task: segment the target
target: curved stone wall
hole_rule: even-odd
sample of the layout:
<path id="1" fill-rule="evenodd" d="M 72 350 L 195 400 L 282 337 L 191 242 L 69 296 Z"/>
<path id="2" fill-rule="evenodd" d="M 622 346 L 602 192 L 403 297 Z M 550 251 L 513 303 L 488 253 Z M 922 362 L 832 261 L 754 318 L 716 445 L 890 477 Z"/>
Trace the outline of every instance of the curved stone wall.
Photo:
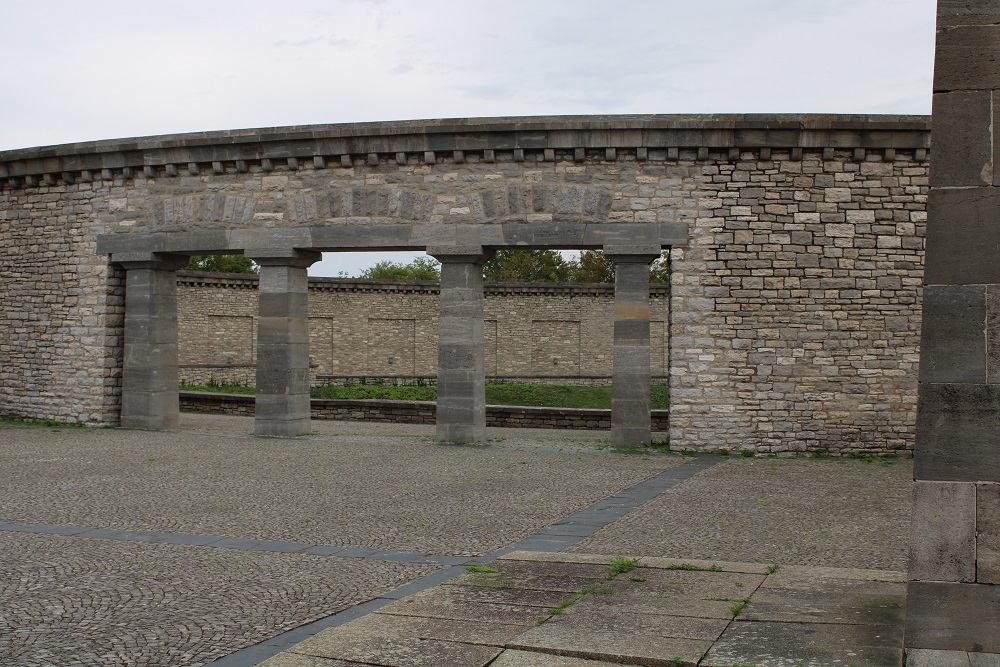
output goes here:
<path id="1" fill-rule="evenodd" d="M 673 273 L 670 313 L 671 436 L 674 444 L 694 448 L 753 448 L 761 451 L 901 449 L 911 446 L 929 131 L 924 116 L 647 116 L 454 120 L 249 130 L 120 140 L 0 152 L 0 406 L 4 414 L 109 424 L 118 418 L 122 359 L 123 272 L 114 264 L 165 254 L 481 247 L 603 248 L 615 246 L 670 247 Z"/>

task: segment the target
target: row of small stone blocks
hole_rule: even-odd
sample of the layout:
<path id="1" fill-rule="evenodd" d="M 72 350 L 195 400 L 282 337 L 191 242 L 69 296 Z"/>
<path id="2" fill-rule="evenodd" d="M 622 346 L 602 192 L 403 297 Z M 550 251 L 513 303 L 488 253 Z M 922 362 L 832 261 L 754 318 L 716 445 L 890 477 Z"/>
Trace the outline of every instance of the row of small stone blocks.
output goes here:
<path id="1" fill-rule="evenodd" d="M 436 419 L 436 405 L 432 402 L 406 401 L 313 399 L 312 403 L 312 417 L 318 419 L 342 420 L 381 421 L 399 423 L 435 424 Z M 597 430 L 610 428 L 610 410 L 508 406 L 486 406 L 487 426 L 503 427 L 542 428 L 569 428 Z M 180 392 L 181 410 L 194 412 L 237 415 L 254 415 L 254 396 L 201 392 Z M 652 411 L 652 431 L 665 432 L 669 430 L 669 412 L 665 410 Z"/>
<path id="2" fill-rule="evenodd" d="M 104 168 L 97 174 L 92 170 L 71 171 L 8 178 L 0 183 L 10 190 L 24 187 L 55 186 L 59 180 L 66 184 L 99 180 L 113 180 L 117 174 L 127 179 L 136 177 L 140 173 L 146 178 L 154 178 L 161 174 L 172 178 L 181 174 L 177 164 L 159 165 L 145 165 L 141 168 L 126 166 L 119 169 Z M 213 161 L 210 166 L 214 174 L 227 173 L 226 164 L 234 165 L 228 172 L 243 173 L 251 171 L 251 163 L 259 166 L 261 171 L 270 172 L 280 167 L 271 157 L 257 160 Z M 556 160 L 556 149 L 546 148 L 528 153 L 523 149 L 512 149 L 511 155 L 514 162 L 525 162 L 530 155 L 536 162 L 552 162 Z M 869 155 L 879 155 L 885 161 L 894 161 L 902 154 L 893 148 L 877 149 L 855 148 L 851 150 L 853 161 L 865 162 Z M 353 155 L 339 155 L 340 167 L 349 168 L 361 163 L 374 167 L 379 165 L 382 159 L 379 153 L 370 153 L 356 162 Z M 618 159 L 620 150 L 616 148 L 589 150 L 592 155 L 603 153 L 603 160 L 612 162 Z M 691 150 L 699 161 L 709 160 L 712 154 L 709 147 L 702 146 Z M 306 164 L 298 158 L 289 156 L 286 160 L 286 168 L 295 171 Z M 424 151 L 422 157 L 423 164 L 437 164 L 439 155 L 434 151 Z M 496 150 L 484 148 L 481 161 L 488 163 L 497 162 Z M 587 159 L 588 149 L 574 148 L 572 154 L 574 162 L 582 162 Z M 761 160 L 771 160 L 773 150 L 768 147 L 748 149 L 758 153 Z M 314 155 L 311 162 L 315 169 L 327 169 L 327 157 Z M 726 150 L 724 159 L 741 160 L 741 148 L 733 147 Z M 410 164 L 408 152 L 396 152 L 393 159 L 397 165 Z M 635 159 L 641 161 L 650 160 L 649 149 L 640 147 L 635 149 Z M 679 147 L 666 148 L 666 160 L 679 160 L 681 155 Z M 200 175 L 201 163 L 191 162 L 185 165 L 190 176 Z M 928 153 L 926 148 L 913 149 L 913 160 L 926 161 Z M 801 148 L 789 148 L 789 160 L 801 160 L 805 149 Z M 466 151 L 454 150 L 451 159 L 458 164 L 466 162 Z M 834 159 L 836 149 L 829 147 L 821 149 L 823 161 Z M 559 151 L 568 158 L 569 152 Z M 416 163 L 421 161 L 420 155 Z"/>

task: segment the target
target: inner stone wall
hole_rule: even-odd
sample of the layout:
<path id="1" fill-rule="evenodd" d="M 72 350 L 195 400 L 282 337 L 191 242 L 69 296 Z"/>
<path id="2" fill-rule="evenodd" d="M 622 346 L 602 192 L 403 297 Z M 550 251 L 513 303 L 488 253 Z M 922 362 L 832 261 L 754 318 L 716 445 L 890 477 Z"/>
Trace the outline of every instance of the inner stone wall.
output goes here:
<path id="1" fill-rule="evenodd" d="M 438 284 L 320 278 L 310 280 L 310 352 L 314 384 L 367 380 L 404 381 L 419 377 L 433 380 L 437 372 Z M 578 384 L 610 384 L 613 313 L 613 287 L 609 285 L 486 285 L 485 296 L 486 373 L 491 379 Z M 254 381 L 254 347 L 257 310 L 256 277 L 181 274 L 178 281 L 178 312 L 181 380 L 192 383 L 214 382 L 252 385 Z M 666 345 L 669 287 L 655 285 L 651 290 L 651 368 L 655 383 L 664 384 L 667 376 Z"/>
<path id="2" fill-rule="evenodd" d="M 240 252 L 249 248 L 356 249 L 419 249 L 468 243 L 491 247 L 600 248 L 607 244 L 658 245 L 687 227 L 686 244 L 671 239 L 670 366 L 672 443 L 696 449 L 880 451 L 912 447 L 929 127 L 925 116 L 650 116 L 464 120 L 325 126 L 180 135 L 0 152 L 0 414 L 115 424 L 120 409 L 123 273 L 111 266 L 108 254 Z M 384 335 L 406 338 L 408 316 L 394 316 Z M 414 368 L 422 363 L 414 327 Z"/>

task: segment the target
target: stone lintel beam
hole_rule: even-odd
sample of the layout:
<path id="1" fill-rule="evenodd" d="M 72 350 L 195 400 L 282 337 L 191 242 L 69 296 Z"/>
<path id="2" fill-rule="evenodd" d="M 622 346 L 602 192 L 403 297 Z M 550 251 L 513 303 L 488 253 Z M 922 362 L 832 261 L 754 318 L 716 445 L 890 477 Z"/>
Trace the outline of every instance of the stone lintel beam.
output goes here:
<path id="1" fill-rule="evenodd" d="M 255 434 L 265 436 L 297 436 L 310 432 L 310 389 L 307 267 L 321 258 L 321 253 L 289 249 L 256 249 L 245 254 L 260 265 L 258 285 L 259 299 L 255 412 Z"/>
<path id="2" fill-rule="evenodd" d="M 428 248 L 428 253 L 442 262 L 440 296 L 437 418 L 436 439 L 447 442 L 478 442 L 485 438 L 486 419 L 485 404 L 485 357 L 483 323 L 484 315 L 483 264 L 494 254 L 481 246 L 469 245 L 465 246 L 439 246 Z"/>
<path id="3" fill-rule="evenodd" d="M 123 252 L 111 254 L 111 262 L 118 265 L 127 270 L 138 269 L 144 269 L 170 271 L 174 271 L 191 261 L 189 256 L 168 253 L 150 252 Z"/>
<path id="4" fill-rule="evenodd" d="M 161 429 L 177 428 L 179 421 L 176 270 L 189 260 L 184 256 L 153 253 L 120 253 L 112 256 L 112 261 L 126 269 L 123 377 L 122 384 L 121 425 L 128 428 Z"/>
<path id="5" fill-rule="evenodd" d="M 611 440 L 613 446 L 630 447 L 648 446 L 651 442 L 650 386 L 651 382 L 650 342 L 649 264 L 661 256 L 661 247 L 653 245 L 634 246 L 618 245 L 605 245 L 604 254 L 615 264 L 614 338 L 613 342 Z"/>
<path id="6" fill-rule="evenodd" d="M 316 251 L 291 248 L 249 248 L 244 251 L 244 255 L 261 266 L 285 266 L 301 268 L 305 268 L 322 259 L 322 253 Z"/>

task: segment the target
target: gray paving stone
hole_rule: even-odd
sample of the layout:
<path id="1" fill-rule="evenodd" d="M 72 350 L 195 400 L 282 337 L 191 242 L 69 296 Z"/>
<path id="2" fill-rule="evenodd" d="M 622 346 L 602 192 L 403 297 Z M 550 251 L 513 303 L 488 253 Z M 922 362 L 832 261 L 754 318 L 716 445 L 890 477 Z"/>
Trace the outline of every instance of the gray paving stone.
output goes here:
<path id="1" fill-rule="evenodd" d="M 635 664 L 669 664 L 669 660 L 679 658 L 687 664 L 696 664 L 701 655 L 711 647 L 712 640 L 720 634 L 728 621 L 714 619 L 670 618 L 671 623 L 663 623 L 663 617 L 645 618 L 633 614 L 614 617 L 576 613 L 571 610 L 565 614 L 554 617 L 542 625 L 528 630 L 508 643 L 509 648 L 523 650 L 539 650 L 545 652 L 556 652 L 566 656 Z"/>
<path id="2" fill-rule="evenodd" d="M 729 667 L 735 663 L 751 664 L 760 667 L 783 667 L 798 664 L 808 667 L 816 667 L 834 664 L 853 665 L 860 667 L 898 667 L 902 660 L 902 635 L 900 627 L 803 623 L 784 623 L 745 621 L 737 619 L 725 631 L 700 664 L 706 667 Z"/>

